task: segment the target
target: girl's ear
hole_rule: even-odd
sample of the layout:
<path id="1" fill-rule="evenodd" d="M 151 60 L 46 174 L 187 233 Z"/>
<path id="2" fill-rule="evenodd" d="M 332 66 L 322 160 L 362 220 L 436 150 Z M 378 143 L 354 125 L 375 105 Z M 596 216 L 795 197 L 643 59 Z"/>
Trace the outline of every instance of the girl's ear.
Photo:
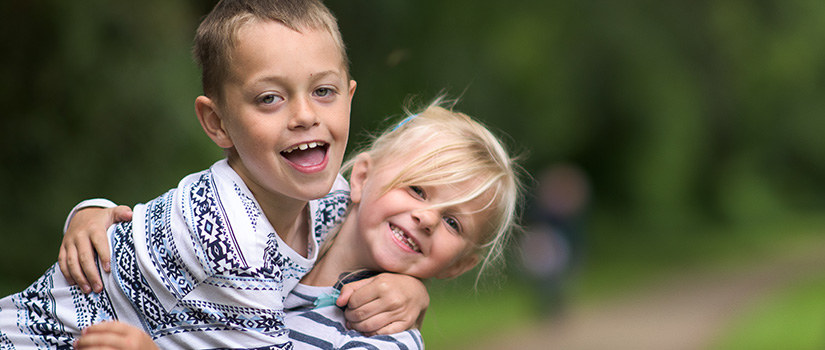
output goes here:
<path id="1" fill-rule="evenodd" d="M 201 125 L 206 134 L 212 139 L 215 144 L 224 149 L 230 148 L 234 145 L 226 130 L 225 126 L 218 109 L 213 100 L 205 96 L 197 96 L 195 103 L 195 108 L 196 114 Z"/>
<path id="2" fill-rule="evenodd" d="M 435 278 L 444 279 L 448 279 L 456 277 L 468 271 L 477 265 L 480 259 L 478 254 L 471 253 L 460 259 L 444 270 L 439 273 Z"/>
<path id="3" fill-rule="evenodd" d="M 371 158 L 367 153 L 361 153 L 357 155 L 351 171 L 350 181 L 351 199 L 352 203 L 359 203 L 362 197 L 365 184 L 373 165 Z"/>

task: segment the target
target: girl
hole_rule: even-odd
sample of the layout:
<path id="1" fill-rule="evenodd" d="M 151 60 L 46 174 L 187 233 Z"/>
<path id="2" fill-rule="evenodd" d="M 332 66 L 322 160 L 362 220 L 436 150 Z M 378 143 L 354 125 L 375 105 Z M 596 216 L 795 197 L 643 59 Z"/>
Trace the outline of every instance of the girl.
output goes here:
<path id="1" fill-rule="evenodd" d="M 370 146 L 343 166 L 350 172 L 351 202 L 349 213 L 333 238 L 328 240 L 317 263 L 285 301 L 287 315 L 285 323 L 290 332 L 289 336 L 296 348 L 344 348 L 355 345 L 385 347 L 395 342 L 414 349 L 423 347 L 418 329 L 385 336 L 368 337 L 345 329 L 344 311 L 334 304 L 339 292 L 335 285 L 379 271 L 401 273 L 422 279 L 455 277 L 482 263 L 482 270 L 500 255 L 507 233 L 514 224 L 519 186 L 512 160 L 496 137 L 466 115 L 443 108 L 439 99 L 418 114 L 412 115 L 374 140 Z M 148 335 L 122 324 L 105 323 L 89 327 L 76 345 L 80 349 L 107 346 L 124 349 L 136 344 L 153 347 Z"/>

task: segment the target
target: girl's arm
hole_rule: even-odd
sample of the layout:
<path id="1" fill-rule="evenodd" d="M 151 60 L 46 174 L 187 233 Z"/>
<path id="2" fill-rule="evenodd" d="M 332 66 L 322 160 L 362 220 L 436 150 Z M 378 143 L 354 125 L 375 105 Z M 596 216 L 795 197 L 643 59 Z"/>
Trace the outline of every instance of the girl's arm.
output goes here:
<path id="1" fill-rule="evenodd" d="M 157 350 L 158 348 L 149 335 L 142 330 L 127 324 L 116 321 L 99 323 L 83 329 L 81 336 L 74 344 L 74 349 L 138 350 Z"/>
<path id="2" fill-rule="evenodd" d="M 95 253 L 99 255 L 101 266 L 105 271 L 110 272 L 110 251 L 107 236 L 108 227 L 118 222 L 131 220 L 132 212 L 128 206 L 118 206 L 108 207 L 99 207 L 95 203 L 84 201 L 72 210 L 64 228 L 65 232 L 60 248 L 58 258 L 58 263 L 63 275 L 70 284 L 77 283 L 84 293 L 103 291 L 102 281 L 96 266 Z M 84 203 L 91 203 L 90 206 L 84 206 Z"/>
<path id="3" fill-rule="evenodd" d="M 350 283 L 344 285 L 336 304 L 342 307 L 346 304 L 345 315 L 347 322 L 347 327 L 367 335 L 390 334 L 401 332 L 413 328 L 419 328 L 429 303 L 429 296 L 423 282 L 417 278 L 406 275 L 391 273 L 383 273 L 376 276 Z"/>

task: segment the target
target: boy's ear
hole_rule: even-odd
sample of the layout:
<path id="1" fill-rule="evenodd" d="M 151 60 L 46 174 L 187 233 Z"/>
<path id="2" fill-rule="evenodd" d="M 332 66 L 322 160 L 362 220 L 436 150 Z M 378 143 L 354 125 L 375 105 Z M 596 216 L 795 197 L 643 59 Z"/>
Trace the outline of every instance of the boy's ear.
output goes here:
<path id="1" fill-rule="evenodd" d="M 456 277 L 468 271 L 477 265 L 479 261 L 479 255 L 474 253 L 470 253 L 460 259 L 444 270 L 439 273 L 435 278 L 444 279 L 448 279 Z"/>
<path id="2" fill-rule="evenodd" d="M 195 108 L 196 114 L 201 125 L 206 134 L 212 139 L 214 143 L 220 147 L 225 149 L 233 147 L 233 143 L 226 130 L 222 118 L 216 105 L 213 100 L 205 96 L 197 96 L 195 103 Z"/>
<path id="3" fill-rule="evenodd" d="M 367 153 L 361 153 L 357 155 L 351 171 L 350 179 L 351 203 L 360 203 L 363 191 L 369 172 L 373 166 L 371 158 Z"/>
<path id="4" fill-rule="evenodd" d="M 349 94 L 350 104 L 352 101 L 352 99 L 356 90 L 357 84 L 355 80 L 349 80 L 349 87 L 348 94 Z"/>

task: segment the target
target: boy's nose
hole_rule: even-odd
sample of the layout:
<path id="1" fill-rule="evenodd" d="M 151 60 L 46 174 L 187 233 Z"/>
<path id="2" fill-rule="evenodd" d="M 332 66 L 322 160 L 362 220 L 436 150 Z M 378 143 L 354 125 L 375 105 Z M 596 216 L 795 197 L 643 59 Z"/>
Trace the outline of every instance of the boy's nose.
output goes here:
<path id="1" fill-rule="evenodd" d="M 292 115 L 289 121 L 289 129 L 308 128 L 318 125 L 319 121 L 318 115 L 313 107 L 312 102 L 305 98 L 299 98 L 294 101 Z"/>
<path id="2" fill-rule="evenodd" d="M 424 231 L 428 234 L 432 233 L 439 221 L 439 215 L 437 210 L 431 209 L 418 209 L 412 211 L 412 215 L 413 219 L 418 226 Z"/>

